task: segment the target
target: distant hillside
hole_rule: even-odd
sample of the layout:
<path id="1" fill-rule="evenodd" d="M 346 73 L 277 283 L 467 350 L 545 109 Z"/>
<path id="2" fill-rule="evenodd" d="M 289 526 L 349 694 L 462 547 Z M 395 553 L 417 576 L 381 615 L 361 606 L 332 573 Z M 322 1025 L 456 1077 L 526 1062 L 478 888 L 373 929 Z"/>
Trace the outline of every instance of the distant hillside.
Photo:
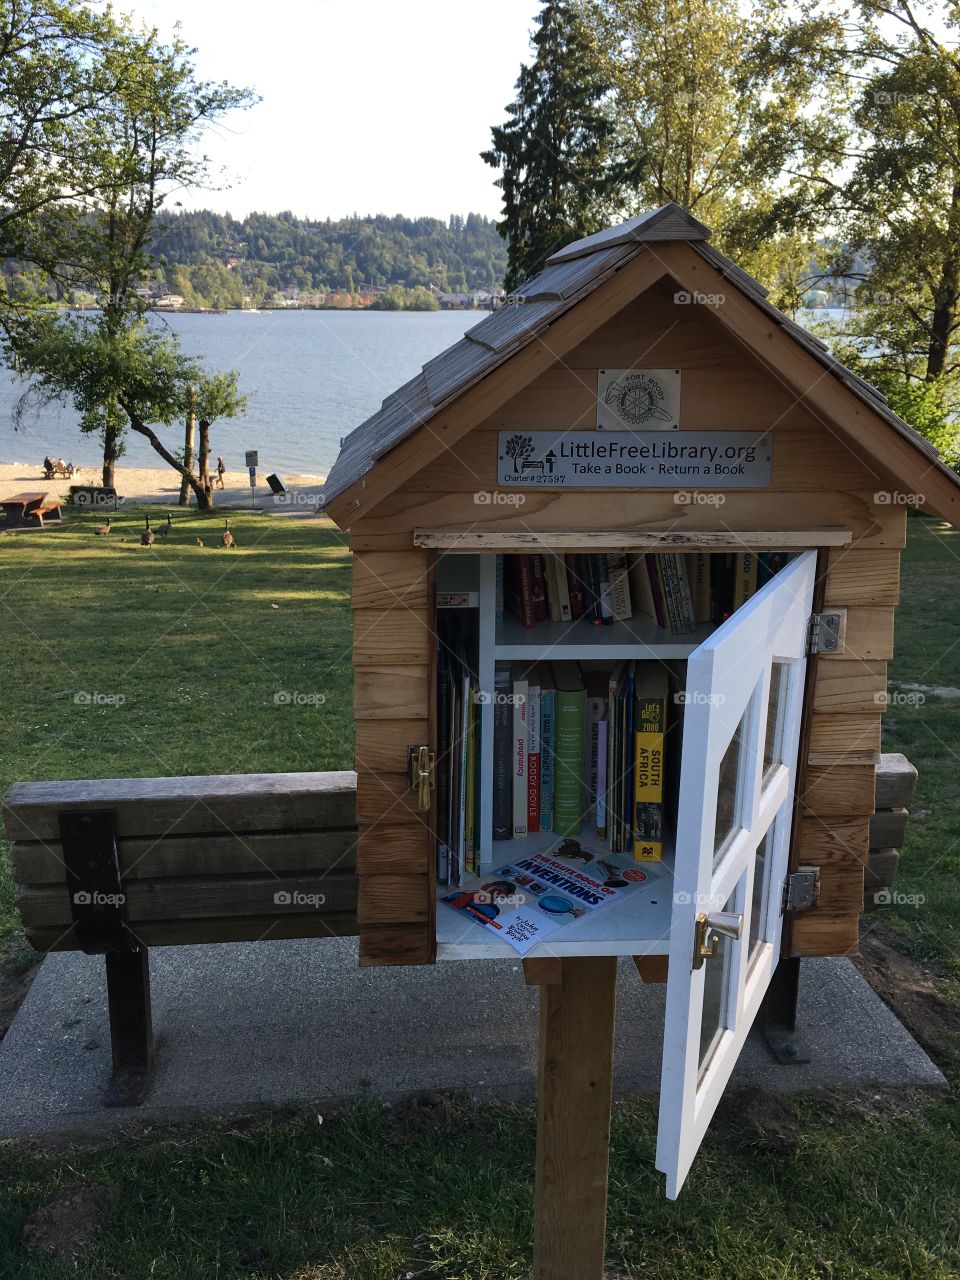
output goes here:
<path id="1" fill-rule="evenodd" d="M 158 281 L 168 293 L 183 295 L 186 305 L 234 306 L 266 302 L 279 294 L 299 294 L 306 303 L 324 300 L 304 294 L 379 294 L 391 286 L 431 292 L 462 293 L 499 288 L 506 268 L 506 248 L 491 220 L 473 213 L 448 219 L 366 216 L 333 221 L 307 221 L 285 212 L 275 215 L 253 213 L 240 222 L 229 215 L 200 211 L 162 214 L 152 251 L 158 263 Z"/>

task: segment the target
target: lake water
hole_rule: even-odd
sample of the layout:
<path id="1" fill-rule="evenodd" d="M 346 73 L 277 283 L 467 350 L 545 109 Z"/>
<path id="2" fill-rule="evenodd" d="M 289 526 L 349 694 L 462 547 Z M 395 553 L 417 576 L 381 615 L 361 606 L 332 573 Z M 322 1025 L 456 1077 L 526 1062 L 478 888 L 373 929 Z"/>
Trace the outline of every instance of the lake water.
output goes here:
<path id="1" fill-rule="evenodd" d="M 154 318 L 157 323 L 167 323 L 180 337 L 184 352 L 205 357 L 211 371 L 238 370 L 240 390 L 249 398 L 244 416 L 215 424 L 212 433 L 213 453 L 222 455 L 229 470 L 243 469 L 245 449 L 259 449 L 260 470 L 326 476 L 337 454 L 340 439 L 378 408 L 384 397 L 417 373 L 423 364 L 459 338 L 484 317 L 478 312 L 403 313 L 330 311 L 269 311 L 254 313 L 231 312 L 220 315 L 172 314 Z M 52 406 L 29 412 L 18 430 L 13 429 L 13 409 L 25 386 L 9 373 L 0 373 L 0 462 L 39 464 L 47 453 L 74 461 L 78 466 L 97 466 L 102 461 L 96 436 L 81 435 L 73 409 Z M 128 430 L 123 464 L 144 467 L 166 466 L 145 439 Z M 172 426 L 157 433 L 173 447 L 182 447 L 182 431 Z"/>

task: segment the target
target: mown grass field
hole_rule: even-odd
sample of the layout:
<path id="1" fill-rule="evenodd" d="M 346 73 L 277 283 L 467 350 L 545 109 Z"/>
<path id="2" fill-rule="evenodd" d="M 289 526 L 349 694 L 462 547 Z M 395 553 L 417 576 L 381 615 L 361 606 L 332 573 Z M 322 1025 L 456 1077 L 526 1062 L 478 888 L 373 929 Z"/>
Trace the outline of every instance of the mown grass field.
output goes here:
<path id="1" fill-rule="evenodd" d="M 217 550 L 218 517 L 178 516 L 169 545 L 139 548 L 140 513 L 123 511 L 109 539 L 91 537 L 92 519 L 37 537 L 0 538 L 0 598 L 7 641 L 0 649 L 6 720 L 0 779 L 46 778 L 349 767 L 351 758 L 348 562 L 339 533 L 321 524 L 249 515 L 231 517 L 240 550 Z M 44 1155 L 12 1143 L 0 1145 L 0 1278 L 108 1280 L 233 1280 L 254 1275 L 284 1280 L 501 1280 L 530 1272 L 534 1123 L 531 1109 L 441 1101 L 386 1110 L 376 1105 L 235 1124 L 210 1124 Z M 614 1125 L 608 1246 L 608 1276 L 673 1280 L 953 1280 L 960 1272 L 960 1055 L 928 1024 L 929 1040 L 955 1088 L 949 1097 L 844 1094 L 775 1105 L 731 1099 L 717 1119 L 679 1203 L 666 1204 L 654 1165 L 656 1104 L 644 1098 L 618 1106 Z M 890 691 L 924 695 L 890 707 L 884 749 L 905 751 L 922 775 L 897 889 L 911 899 L 868 917 L 868 930 L 883 929 L 931 971 L 941 996 L 960 993 L 957 926 L 960 826 L 960 662 L 960 537 L 927 520 L 912 519 Z M 106 1205 L 97 1244 L 75 1264 L 30 1253 L 21 1239 L 26 1218 L 66 1183 L 105 1183 Z M 4 871 L 2 929 L 12 938 L 17 928 L 9 877 Z M 276 704 L 282 692 L 322 693 L 323 705 Z M 120 705 L 76 701 L 77 694 L 123 695 Z"/>

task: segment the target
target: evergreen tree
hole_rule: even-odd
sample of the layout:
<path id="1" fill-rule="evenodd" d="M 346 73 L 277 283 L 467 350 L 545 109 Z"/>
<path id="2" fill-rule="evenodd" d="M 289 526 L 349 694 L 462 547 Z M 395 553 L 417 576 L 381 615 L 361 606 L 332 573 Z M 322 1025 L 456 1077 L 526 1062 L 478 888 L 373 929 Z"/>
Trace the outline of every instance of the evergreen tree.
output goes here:
<path id="1" fill-rule="evenodd" d="M 535 20 L 538 29 L 532 37 L 533 61 L 521 69 L 514 102 L 507 107 L 507 121 L 492 128 L 492 146 L 481 158 L 503 173 L 498 181 L 503 193 L 503 218 L 497 228 L 508 241 L 508 267 L 505 283 L 508 290 L 541 269 L 546 258 L 561 247 L 597 229 L 602 199 L 612 176 L 608 164 L 608 143 L 613 132 L 603 106 L 608 87 L 600 72 L 575 4 L 559 0 L 548 0 Z"/>

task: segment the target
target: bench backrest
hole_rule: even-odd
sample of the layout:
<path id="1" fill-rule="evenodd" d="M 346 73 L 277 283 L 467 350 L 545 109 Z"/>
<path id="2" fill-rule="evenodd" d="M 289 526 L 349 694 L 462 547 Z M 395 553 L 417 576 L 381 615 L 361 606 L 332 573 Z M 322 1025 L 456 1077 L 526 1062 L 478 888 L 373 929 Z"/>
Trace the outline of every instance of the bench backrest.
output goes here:
<path id="1" fill-rule="evenodd" d="M 28 939 L 37 950 L 86 950 L 75 895 L 84 893 L 84 852 L 62 844 L 61 814 L 91 811 L 112 813 L 124 924 L 145 945 L 356 934 L 356 776 L 352 771 L 72 781 L 15 784 L 4 798 L 3 807 L 20 912 Z"/>

